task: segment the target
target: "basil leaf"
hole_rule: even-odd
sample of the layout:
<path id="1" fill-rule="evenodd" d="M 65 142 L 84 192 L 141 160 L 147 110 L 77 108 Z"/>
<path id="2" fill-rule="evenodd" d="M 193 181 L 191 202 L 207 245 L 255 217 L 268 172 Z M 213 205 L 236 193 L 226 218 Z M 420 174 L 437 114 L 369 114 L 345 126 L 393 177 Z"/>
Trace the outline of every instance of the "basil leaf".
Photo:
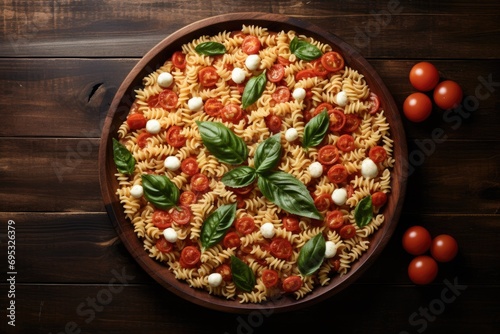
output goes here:
<path id="1" fill-rule="evenodd" d="M 124 145 L 120 143 L 117 139 L 113 138 L 113 156 L 116 167 L 119 172 L 125 174 L 132 174 L 135 168 L 135 160 L 131 153 Z"/>
<path id="2" fill-rule="evenodd" d="M 255 275 L 251 268 L 244 262 L 235 256 L 231 256 L 230 264 L 231 268 L 233 282 L 235 283 L 236 287 L 243 291 L 248 292 L 252 291 L 256 283 Z"/>
<path id="3" fill-rule="evenodd" d="M 141 177 L 142 179 L 142 184 L 144 191 L 144 195 L 147 200 L 157 207 L 161 209 L 168 209 L 176 206 L 179 198 L 180 192 L 176 185 L 166 176 L 160 175 L 143 174 Z"/>
<path id="4" fill-rule="evenodd" d="M 214 55 L 221 55 L 226 53 L 226 49 L 224 45 L 220 43 L 216 42 L 205 42 L 198 44 L 195 48 L 195 50 L 198 54 L 211 56 Z"/>
<path id="5" fill-rule="evenodd" d="M 202 246 L 202 251 L 216 244 L 222 240 L 225 235 L 227 231 L 232 225 L 236 215 L 236 203 L 221 206 L 207 217 L 202 226 L 201 232 L 200 239 Z"/>
<path id="6" fill-rule="evenodd" d="M 373 210 L 372 199 L 370 195 L 358 202 L 354 212 L 354 216 L 357 226 L 361 228 L 367 225 L 372 220 L 373 216 Z"/>
<path id="7" fill-rule="evenodd" d="M 319 48 L 312 44 L 302 40 L 300 40 L 296 37 L 290 42 L 290 51 L 294 54 L 300 59 L 304 60 L 309 61 L 316 59 L 322 56 L 322 52 Z"/>
<path id="8" fill-rule="evenodd" d="M 270 137 L 263 142 L 257 147 L 254 159 L 255 166 L 257 173 L 261 173 L 266 172 L 272 169 L 276 166 L 279 161 L 281 157 L 281 143 L 280 139 L 281 137 L 280 133 Z"/>
<path id="9" fill-rule="evenodd" d="M 301 248 L 297 261 L 298 268 L 300 272 L 303 276 L 311 275 L 318 270 L 323 262 L 324 257 L 326 248 L 326 243 L 321 232 L 311 239 Z"/>
<path id="10" fill-rule="evenodd" d="M 260 175 L 258 179 L 258 186 L 263 195 L 270 201 L 289 213 L 314 219 L 323 219 L 323 218 L 315 206 L 312 198 L 308 190 L 303 183 L 298 180 L 291 174 L 280 171 L 276 171 Z"/>
<path id="11" fill-rule="evenodd" d="M 256 102 L 261 96 L 265 88 L 267 80 L 266 75 L 264 70 L 260 75 L 250 78 L 245 86 L 242 96 L 242 108 L 245 109 L 249 106 Z"/>
<path id="12" fill-rule="evenodd" d="M 197 123 L 203 143 L 210 152 L 220 161 L 233 165 L 237 165 L 243 163 L 248 158 L 248 149 L 245 143 L 241 138 L 236 136 L 232 131 L 223 124 L 218 122 L 211 122 L 205 121 L 203 122 L 197 121 Z"/>
<path id="13" fill-rule="evenodd" d="M 319 145 L 325 136 L 329 128 L 329 117 L 326 109 L 319 114 L 312 118 L 306 125 L 304 129 L 304 134 L 302 144 L 303 148 L 307 148 Z"/>
<path id="14" fill-rule="evenodd" d="M 247 166 L 242 166 L 234 169 L 224 174 L 221 180 L 226 186 L 234 188 L 239 188 L 244 187 L 250 184 L 255 181 L 257 175 L 255 169 L 251 167 Z"/>

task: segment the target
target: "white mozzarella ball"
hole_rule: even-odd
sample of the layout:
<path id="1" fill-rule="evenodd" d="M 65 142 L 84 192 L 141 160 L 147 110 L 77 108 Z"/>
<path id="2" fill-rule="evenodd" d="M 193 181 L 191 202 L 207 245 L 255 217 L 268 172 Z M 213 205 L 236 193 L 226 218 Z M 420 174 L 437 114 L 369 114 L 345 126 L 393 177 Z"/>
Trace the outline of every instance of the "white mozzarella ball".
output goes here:
<path id="1" fill-rule="evenodd" d="M 285 138 L 288 142 L 292 142 L 294 141 L 299 137 L 298 132 L 295 128 L 289 128 L 285 133 Z"/>
<path id="2" fill-rule="evenodd" d="M 303 100 L 306 96 L 306 92 L 304 88 L 298 87 L 300 88 L 296 88 L 293 92 L 292 95 L 295 100 Z"/>
<path id="3" fill-rule="evenodd" d="M 311 177 L 316 178 L 318 178 L 322 176 L 323 172 L 323 165 L 319 162 L 312 162 L 308 169 L 311 176 Z"/>
<path id="4" fill-rule="evenodd" d="M 269 222 L 267 222 L 262 225 L 260 229 L 261 233 L 262 234 L 264 238 L 270 238 L 274 237 L 275 233 L 275 229 L 273 224 Z"/>
<path id="5" fill-rule="evenodd" d="M 157 79 L 158 84 L 162 87 L 165 88 L 170 87 L 173 82 L 173 76 L 168 72 L 164 72 L 160 74 Z"/>
<path id="6" fill-rule="evenodd" d="M 378 168 L 374 161 L 369 158 L 367 158 L 362 162 L 361 169 L 361 173 L 364 177 L 369 178 L 373 178 L 377 176 L 378 172 Z"/>
<path id="7" fill-rule="evenodd" d="M 332 241 L 326 241 L 325 246 L 325 258 L 332 258 L 336 255 L 337 251 L 337 247 L 335 243 Z"/>
<path id="8" fill-rule="evenodd" d="M 169 156 L 165 159 L 164 164 L 165 168 L 170 169 L 168 170 L 174 171 L 178 170 L 180 168 L 181 164 L 180 160 L 175 156 Z"/>
<path id="9" fill-rule="evenodd" d="M 166 228 L 163 232 L 163 234 L 166 240 L 171 243 L 175 243 L 176 242 L 178 237 L 177 233 L 173 228 L 169 227 L 170 228 Z"/>
<path id="10" fill-rule="evenodd" d="M 203 101 L 201 97 L 193 97 L 188 100 L 188 108 L 192 111 L 200 111 L 203 106 Z"/>
<path id="11" fill-rule="evenodd" d="M 342 188 L 339 188 L 334 190 L 331 197 L 334 203 L 339 206 L 344 205 L 347 199 L 347 193 L 346 189 Z"/>
<path id="12" fill-rule="evenodd" d="M 146 124 L 146 131 L 151 134 L 156 134 L 160 132 L 161 130 L 161 125 L 159 121 L 155 119 L 150 119 L 152 120 L 148 120 Z"/>
<path id="13" fill-rule="evenodd" d="M 258 69 L 261 61 L 261 59 L 259 55 L 253 54 L 255 55 L 250 55 L 246 58 L 245 63 L 245 65 L 249 70 L 254 71 Z"/>
<path id="14" fill-rule="evenodd" d="M 217 287 L 221 284 L 223 279 L 221 274 L 217 273 L 213 273 L 208 276 L 208 284 L 212 287 Z"/>
<path id="15" fill-rule="evenodd" d="M 131 196 L 135 198 L 139 198 L 143 196 L 143 187 L 140 185 L 135 185 L 131 188 L 130 192 Z"/>
<path id="16" fill-rule="evenodd" d="M 231 79 L 237 84 L 243 83 L 245 81 L 246 77 L 245 71 L 242 69 L 238 67 L 235 67 L 232 72 Z"/>
<path id="17" fill-rule="evenodd" d="M 336 102 L 338 106 L 343 107 L 347 105 L 348 99 L 347 95 L 344 91 L 340 91 L 336 96 Z"/>

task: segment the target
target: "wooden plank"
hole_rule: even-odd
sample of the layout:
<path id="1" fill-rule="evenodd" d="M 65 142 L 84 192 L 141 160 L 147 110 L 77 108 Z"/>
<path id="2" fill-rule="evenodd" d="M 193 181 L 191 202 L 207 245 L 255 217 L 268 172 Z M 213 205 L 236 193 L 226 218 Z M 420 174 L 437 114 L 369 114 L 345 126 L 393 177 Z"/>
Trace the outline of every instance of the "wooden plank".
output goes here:
<path id="1" fill-rule="evenodd" d="M 307 328 L 311 332 L 333 327 L 346 333 L 413 333 L 417 332 L 436 333 L 454 332 L 465 333 L 493 333 L 498 324 L 497 315 L 500 310 L 497 302 L 500 292 L 498 287 L 466 286 L 460 281 L 450 277 L 447 281 L 434 286 L 422 288 L 378 285 L 354 285 L 329 299 L 305 309 L 284 313 L 277 313 L 264 309 L 248 314 L 235 314 L 212 311 L 184 301 L 154 286 L 119 285 L 115 283 L 98 286 L 74 285 L 16 285 L 16 332 L 69 333 L 123 333 L 124 328 L 133 333 L 155 332 L 161 327 L 171 333 L 247 333 L 296 332 L 296 327 Z M 8 324 L 4 320 L 1 327 L 6 328 Z"/>
<path id="2" fill-rule="evenodd" d="M 138 60 L 133 59 L 16 59 L 0 59 L 0 87 L 4 93 L 0 95 L 0 110 L 3 125 L 0 129 L 0 136 L 47 136 L 89 138 L 99 138 L 101 134 L 102 124 L 112 99 L 122 81 Z M 479 140 L 498 140 L 498 128 L 500 128 L 500 117 L 497 111 L 500 100 L 499 88 L 500 84 L 500 60 L 472 60 L 451 62 L 441 61 L 434 61 L 444 79 L 456 80 L 463 87 L 465 97 L 460 113 L 443 112 L 436 107 L 430 119 L 422 123 L 412 123 L 402 117 L 407 137 L 412 138 L 429 138 L 434 130 L 440 128 L 444 130 L 448 139 Z M 401 109 L 405 98 L 414 91 L 408 80 L 408 74 L 415 61 L 387 60 L 372 60 L 372 64 L 392 93 L 397 104 Z"/>
<path id="3" fill-rule="evenodd" d="M 98 140 L 85 138 L 75 139 L 41 138 L 0 138 L 0 165 L 3 169 L 0 175 L 0 199 L 3 211 L 42 211 L 47 212 L 70 211 L 87 212 L 104 211 L 100 191 L 98 176 Z M 498 204 L 499 195 L 498 170 L 500 147 L 497 141 L 455 141 L 442 136 L 434 138 L 426 138 L 413 142 L 409 142 L 409 153 L 408 166 L 410 173 L 404 211 L 417 213 L 482 214 L 497 214 L 499 209 Z M 450 160 L 456 162 L 450 166 Z M 17 152 L 23 152 L 22 157 Z"/>
<path id="4" fill-rule="evenodd" d="M 114 271 L 123 271 L 133 276 L 129 283 L 156 284 L 139 266 L 125 248 L 105 213 L 11 213 L 0 213 L 3 232 L 8 219 L 15 221 L 16 235 L 16 265 L 19 283 L 94 283 L 99 284 L 106 283 Z M 453 235 L 459 243 L 460 251 L 457 259 L 450 263 L 440 265 L 436 282 L 441 282 L 444 278 L 458 276 L 461 282 L 468 284 L 497 284 L 500 279 L 500 263 L 494 259 L 498 256 L 491 248 L 500 232 L 500 215 L 455 215 L 403 214 L 392 238 L 377 260 L 356 283 L 363 284 L 411 284 L 407 275 L 406 268 L 413 257 L 403 250 L 401 244 L 402 235 L 407 228 L 414 225 L 420 225 L 428 228 L 432 236 L 443 234 Z M 3 234 L 0 249 L 6 253 L 6 234 Z M 474 238 L 470 237 L 473 230 Z"/>
<path id="5" fill-rule="evenodd" d="M 2 37 L 0 41 L 0 57 L 24 57 L 28 56 L 57 57 L 77 56 L 90 57 L 105 57 L 142 56 L 159 41 L 180 28 L 199 20 L 212 16 L 227 13 L 255 11 L 279 13 L 307 21 L 335 34 L 362 51 L 365 56 L 372 58 L 390 57 L 413 58 L 495 58 L 500 57 L 500 45 L 491 42 L 499 39 L 498 23 L 495 19 L 499 7 L 497 2 L 489 1 L 472 6 L 459 1 L 445 6 L 430 1 L 415 3 L 402 3 L 398 0 L 373 2 L 368 13 L 364 4 L 349 3 L 340 5 L 325 1 L 297 2 L 292 5 L 287 1 L 265 1 L 242 3 L 235 3 L 223 1 L 213 1 L 195 4 L 183 1 L 171 1 L 160 5 L 153 1 L 140 2 L 140 9 L 135 1 L 95 1 L 85 6 L 78 2 L 39 1 L 35 4 L 26 5 L 20 1 L 8 2 L 4 1 Z M 408 36 L 418 36 L 419 43 L 406 44 Z M 483 26 L 481 35 L 476 33 L 478 25 Z M 476 53 L 478 48 L 484 51 L 480 54 Z"/>

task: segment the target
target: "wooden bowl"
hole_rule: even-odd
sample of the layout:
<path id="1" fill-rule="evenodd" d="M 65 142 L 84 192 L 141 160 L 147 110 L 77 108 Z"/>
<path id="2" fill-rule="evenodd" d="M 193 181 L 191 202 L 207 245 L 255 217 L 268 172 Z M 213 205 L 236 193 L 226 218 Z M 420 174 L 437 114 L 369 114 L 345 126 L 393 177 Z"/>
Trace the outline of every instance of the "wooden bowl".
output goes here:
<path id="1" fill-rule="evenodd" d="M 122 241 L 130 253 L 144 270 L 166 289 L 187 300 L 202 306 L 221 311 L 239 313 L 246 313 L 262 309 L 271 309 L 277 312 L 289 311 L 304 307 L 333 296 L 356 280 L 375 260 L 386 245 L 394 231 L 398 221 L 405 193 L 407 172 L 405 163 L 407 152 L 405 136 L 398 110 L 390 93 L 376 72 L 362 56 L 344 41 L 314 25 L 290 17 L 265 13 L 235 13 L 212 17 L 191 24 L 170 35 L 150 50 L 131 71 L 119 88 L 113 100 L 104 124 L 99 154 L 99 165 L 101 189 L 106 209 Z M 117 130 L 126 117 L 135 98 L 134 90 L 141 87 L 143 77 L 159 68 L 174 51 L 180 49 L 181 45 L 189 42 L 202 35 L 215 35 L 222 31 L 241 30 L 242 24 L 266 27 L 270 31 L 292 30 L 329 44 L 336 50 L 342 53 L 347 64 L 362 73 L 371 89 L 378 95 L 386 112 L 386 116 L 391 127 L 391 134 L 394 141 L 394 155 L 396 162 L 392 172 L 392 190 L 384 209 L 385 221 L 381 228 L 371 237 L 370 249 L 356 261 L 346 275 L 334 277 L 329 285 L 316 288 L 304 298 L 297 300 L 292 296 L 286 296 L 259 304 L 242 304 L 235 300 L 227 300 L 221 297 L 210 295 L 207 291 L 191 288 L 186 282 L 177 280 L 166 266 L 149 257 L 143 247 L 143 243 L 133 231 L 133 226 L 125 217 L 124 211 L 115 192 L 118 187 L 118 183 L 114 176 L 116 169 L 113 159 L 112 138 L 117 136 Z"/>

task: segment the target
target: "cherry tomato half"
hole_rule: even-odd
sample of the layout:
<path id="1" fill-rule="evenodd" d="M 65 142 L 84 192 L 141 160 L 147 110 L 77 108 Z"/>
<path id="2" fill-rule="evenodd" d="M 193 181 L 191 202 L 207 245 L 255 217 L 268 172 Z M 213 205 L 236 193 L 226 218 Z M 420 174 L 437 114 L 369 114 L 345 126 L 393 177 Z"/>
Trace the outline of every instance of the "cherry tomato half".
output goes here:
<path id="1" fill-rule="evenodd" d="M 160 229 L 165 229 L 169 227 L 171 227 L 173 220 L 169 212 L 164 210 L 158 209 L 156 209 L 153 213 L 152 218 L 152 222 L 154 226 Z"/>
<path id="2" fill-rule="evenodd" d="M 426 92 L 432 90 L 438 84 L 439 80 L 439 75 L 438 71 L 434 65 L 428 62 L 420 62 L 415 64 L 410 71 L 409 78 L 410 82 L 415 89 Z"/>
<path id="3" fill-rule="evenodd" d="M 274 92 L 272 94 L 272 99 L 277 103 L 281 103 L 288 102 L 290 99 L 291 94 L 290 91 L 287 86 L 278 86 Z"/>
<path id="4" fill-rule="evenodd" d="M 186 142 L 186 138 L 181 134 L 182 128 L 178 126 L 174 125 L 167 130 L 166 137 L 166 139 L 167 143 L 173 147 L 178 148 L 184 146 Z"/>
<path id="5" fill-rule="evenodd" d="M 351 224 L 347 224 L 349 225 L 344 225 L 340 230 L 339 232 L 340 236 L 344 239 L 348 239 L 352 238 L 356 235 L 356 231 L 355 227 Z"/>
<path id="6" fill-rule="evenodd" d="M 387 157 L 387 153 L 385 149 L 383 147 L 379 146 L 375 146 L 371 148 L 369 152 L 369 158 L 375 162 L 376 163 L 380 163 L 384 161 Z"/>
<path id="7" fill-rule="evenodd" d="M 321 62 L 326 70 L 333 72 L 341 70 L 344 66 L 344 59 L 339 53 L 334 51 L 332 51 L 325 53 L 321 58 Z"/>
<path id="8" fill-rule="evenodd" d="M 240 218 L 236 220 L 235 225 L 236 229 L 240 234 L 245 235 L 252 233 L 255 229 L 255 223 L 253 218 L 249 216 L 245 216 Z"/>
<path id="9" fill-rule="evenodd" d="M 199 82 L 200 82 L 202 86 L 207 87 L 214 87 L 217 82 L 219 78 L 219 76 L 216 69 L 212 66 L 201 68 L 198 73 Z"/>
<path id="10" fill-rule="evenodd" d="M 326 215 L 326 223 L 329 228 L 333 230 L 341 228 L 344 224 L 344 214 L 339 210 L 332 210 L 334 211 L 329 211 Z"/>
<path id="11" fill-rule="evenodd" d="M 151 137 L 152 136 L 150 133 L 146 132 L 141 132 L 137 138 L 137 143 L 140 148 L 145 148 L 147 144 L 147 139 Z"/>
<path id="12" fill-rule="evenodd" d="M 370 114 L 374 114 L 379 110 L 380 106 L 380 101 L 377 95 L 372 92 L 371 94 L 370 92 L 370 97 L 369 97 L 371 104 L 371 108 L 369 111 Z"/>
<path id="13" fill-rule="evenodd" d="M 218 117 L 223 106 L 222 102 L 221 102 L 215 98 L 210 98 L 205 101 L 204 106 L 204 110 L 207 115 L 214 117 Z"/>
<path id="14" fill-rule="evenodd" d="M 164 89 L 158 96 L 158 105 L 167 110 L 171 110 L 175 108 L 176 107 L 178 102 L 178 98 L 177 94 L 173 91 L 169 89 Z"/>
<path id="15" fill-rule="evenodd" d="M 181 162 L 181 171 L 186 174 L 190 176 L 192 176 L 199 172 L 199 167 L 196 158 L 192 157 L 188 157 Z"/>
<path id="16" fill-rule="evenodd" d="M 431 113 L 432 109 L 432 103 L 429 97 L 421 92 L 416 92 L 409 95 L 405 100 L 403 106 L 403 111 L 407 119 L 414 122 L 421 122 L 428 118 Z"/>
<path id="17" fill-rule="evenodd" d="M 162 236 L 157 240 L 156 245 L 157 250 L 163 253 L 169 253 L 173 248 L 173 244 L 169 242 Z"/>
<path id="18" fill-rule="evenodd" d="M 284 291 L 287 292 L 294 292 L 300 289 L 302 285 L 302 279 L 298 276 L 293 275 L 288 277 L 283 280 L 282 285 Z"/>
<path id="19" fill-rule="evenodd" d="M 186 66 L 186 56 L 183 52 L 179 51 L 176 51 L 172 56 L 172 61 L 174 66 L 180 69 L 184 69 Z"/>
<path id="20" fill-rule="evenodd" d="M 129 126 L 130 130 L 135 130 L 143 128 L 146 126 L 147 121 L 143 114 L 136 113 L 134 114 L 130 114 L 127 118 L 127 125 Z"/>
<path id="21" fill-rule="evenodd" d="M 196 202 L 197 198 L 196 194 L 194 192 L 190 191 L 183 191 L 180 195 L 179 199 L 179 203 L 182 205 L 187 206 Z"/>
<path id="22" fill-rule="evenodd" d="M 410 263 L 408 267 L 408 275 L 411 281 L 415 284 L 419 285 L 423 285 L 431 283 L 436 277 L 438 272 L 438 266 L 436 262 L 431 256 L 421 255 L 414 258 Z"/>
<path id="23" fill-rule="evenodd" d="M 380 191 L 379 191 L 377 192 L 376 192 L 371 195 L 372 197 L 372 202 L 373 206 L 378 207 L 380 207 L 384 205 L 387 201 L 387 196 L 384 192 Z"/>
<path id="24" fill-rule="evenodd" d="M 327 173 L 327 176 L 329 180 L 333 183 L 338 184 L 346 181 L 348 176 L 348 172 L 345 166 L 341 164 L 338 164 L 331 166 Z"/>
<path id="25" fill-rule="evenodd" d="M 272 133 L 277 133 L 280 131 L 282 123 L 282 119 L 279 116 L 271 114 L 272 115 L 268 115 L 265 119 L 265 122 L 267 126 Z"/>
<path id="26" fill-rule="evenodd" d="M 270 245 L 270 251 L 273 256 L 277 258 L 286 260 L 289 259 L 292 254 L 293 251 L 291 243 L 286 239 L 280 238 L 274 238 Z"/>
<path id="27" fill-rule="evenodd" d="M 257 54 L 261 48 L 261 44 L 259 40 L 256 36 L 252 35 L 247 35 L 244 39 L 241 46 L 243 52 L 249 55 L 252 54 Z"/>
<path id="28" fill-rule="evenodd" d="M 283 79 L 285 73 L 284 66 L 280 64 L 274 64 L 266 71 L 266 75 L 267 79 L 271 82 L 277 83 Z"/>
<path id="29" fill-rule="evenodd" d="M 210 182 L 207 176 L 203 174 L 199 173 L 194 175 L 193 175 L 190 182 L 191 188 L 195 191 L 200 192 L 204 192 L 209 189 L 209 184 Z"/>
<path id="30" fill-rule="evenodd" d="M 433 97 L 435 102 L 437 106 L 444 110 L 456 108 L 462 100 L 463 94 L 461 87 L 455 82 L 450 80 L 447 80 L 440 83 L 435 87 Z"/>
<path id="31" fill-rule="evenodd" d="M 330 124 L 329 128 L 331 132 L 337 132 L 341 130 L 344 126 L 346 121 L 346 118 L 342 109 L 338 108 L 336 108 L 328 112 L 330 121 Z"/>
<path id="32" fill-rule="evenodd" d="M 232 279 L 232 274 L 230 266 L 226 264 L 223 264 L 215 268 L 215 272 L 220 274 L 225 282 L 230 282 Z"/>
<path id="33" fill-rule="evenodd" d="M 262 271 L 262 278 L 263 284 L 267 287 L 265 288 L 270 288 L 275 286 L 277 285 L 279 281 L 279 277 L 278 273 L 274 270 L 270 269 L 266 269 Z"/>
<path id="34" fill-rule="evenodd" d="M 339 137 L 337 142 L 336 144 L 339 149 L 344 152 L 349 152 L 354 150 L 355 148 L 355 144 L 354 137 L 349 134 L 344 134 Z"/>
<path id="35" fill-rule="evenodd" d="M 192 268 L 196 267 L 200 260 L 201 254 L 199 250 L 194 246 L 186 246 L 186 247 L 182 249 L 179 262 L 182 268 Z"/>
<path id="36" fill-rule="evenodd" d="M 301 231 L 299 220 L 297 217 L 293 216 L 286 216 L 282 219 L 283 227 L 286 228 L 284 229 L 293 233 L 300 233 Z"/>
<path id="37" fill-rule="evenodd" d="M 228 104 L 221 109 L 221 117 L 224 122 L 230 122 L 235 124 L 239 122 L 243 117 L 243 111 L 241 107 L 239 105 L 235 104 Z"/>
<path id="38" fill-rule="evenodd" d="M 232 248 L 239 247 L 241 244 L 240 236 L 235 232 L 230 232 L 226 234 L 223 240 L 223 243 L 224 247 L 228 248 Z"/>
<path id="39" fill-rule="evenodd" d="M 406 230 L 403 236 L 402 240 L 403 248 L 409 253 L 413 255 L 420 255 L 424 253 L 428 250 L 431 245 L 431 240 L 432 242 L 431 236 L 427 229 L 421 226 L 412 226 Z"/>
<path id="40" fill-rule="evenodd" d="M 331 165 L 335 163 L 338 160 L 339 156 L 338 148 L 332 145 L 326 145 L 322 147 L 321 147 L 318 152 L 318 159 L 320 163 L 327 165 Z"/>
<path id="41" fill-rule="evenodd" d="M 432 256 L 436 261 L 441 262 L 448 262 L 454 259 L 458 252 L 458 244 L 456 240 L 451 236 L 446 234 L 442 234 L 434 238 L 430 247 L 430 251 Z"/>
<path id="42" fill-rule="evenodd" d="M 330 195 L 328 194 L 321 194 L 317 196 L 316 196 L 314 200 L 314 204 L 318 211 L 324 211 L 329 209 L 333 201 L 332 200 Z"/>
<path id="43" fill-rule="evenodd" d="M 185 225 L 189 223 L 192 216 L 192 214 L 190 208 L 186 206 L 181 206 L 177 208 L 171 208 L 169 212 L 174 222 L 179 225 Z"/>

